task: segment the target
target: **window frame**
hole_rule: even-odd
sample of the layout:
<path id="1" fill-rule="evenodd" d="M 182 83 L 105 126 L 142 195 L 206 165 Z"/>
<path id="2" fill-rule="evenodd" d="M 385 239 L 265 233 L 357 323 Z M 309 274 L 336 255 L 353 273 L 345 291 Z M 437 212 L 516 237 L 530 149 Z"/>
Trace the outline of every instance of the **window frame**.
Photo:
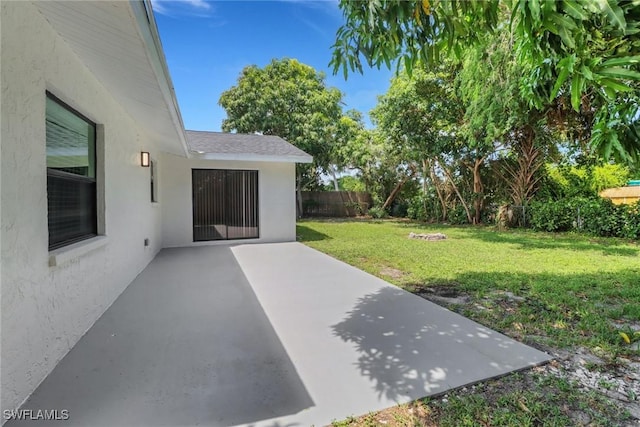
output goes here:
<path id="1" fill-rule="evenodd" d="M 55 251 L 85 240 L 99 236 L 101 227 L 100 221 L 101 215 L 99 211 L 101 206 L 100 199 L 102 191 L 102 169 L 99 161 L 100 157 L 98 152 L 99 144 L 98 139 L 102 130 L 98 124 L 61 99 L 57 96 L 49 91 L 45 91 L 45 100 L 51 100 L 60 107 L 87 123 L 91 128 L 93 133 L 92 138 L 93 147 L 90 147 L 91 141 L 88 141 L 88 154 L 91 163 L 93 161 L 93 177 L 76 174 L 71 172 L 58 170 L 54 168 L 46 167 L 47 183 L 47 207 L 48 229 L 48 251 Z M 48 181 L 50 177 L 70 181 L 89 183 L 91 184 L 92 196 L 89 201 L 92 206 L 86 205 L 89 209 L 90 213 L 89 218 L 91 231 L 87 233 L 75 235 L 72 237 L 56 241 L 52 244 L 51 221 L 50 223 L 51 214 L 50 185 Z M 48 147 L 48 141 L 46 135 L 48 116 L 45 109 L 45 152 Z M 78 216 L 78 221 L 82 218 Z M 49 156 L 45 153 L 45 157 Z"/>

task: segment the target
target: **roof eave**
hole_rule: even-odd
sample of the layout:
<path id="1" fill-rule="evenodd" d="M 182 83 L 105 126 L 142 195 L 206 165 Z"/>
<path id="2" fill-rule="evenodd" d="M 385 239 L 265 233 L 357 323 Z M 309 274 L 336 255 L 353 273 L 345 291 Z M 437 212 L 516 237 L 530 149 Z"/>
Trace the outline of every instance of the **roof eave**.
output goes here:
<path id="1" fill-rule="evenodd" d="M 182 152 L 187 158 L 189 153 L 186 138 L 185 128 L 166 61 L 156 24 L 151 1 L 149 0 L 131 0 L 130 4 L 137 22 L 139 32 L 141 39 L 145 46 L 148 57 L 166 103 L 169 108 L 172 121 L 178 135 Z"/>
<path id="2" fill-rule="evenodd" d="M 265 162 L 296 163 L 313 163 L 313 157 L 309 155 L 263 155 L 252 153 L 208 153 L 191 151 L 189 156 L 192 158 L 206 160 L 233 161 Z"/>

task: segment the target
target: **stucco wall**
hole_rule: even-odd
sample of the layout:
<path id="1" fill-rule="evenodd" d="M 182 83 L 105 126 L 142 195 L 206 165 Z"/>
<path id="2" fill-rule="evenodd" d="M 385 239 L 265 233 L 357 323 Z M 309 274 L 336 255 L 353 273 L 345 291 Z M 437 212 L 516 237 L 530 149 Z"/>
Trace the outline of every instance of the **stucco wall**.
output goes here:
<path id="1" fill-rule="evenodd" d="M 188 159 L 165 153 L 162 158 L 163 167 L 161 171 L 163 182 L 160 195 L 162 203 L 163 217 L 163 242 L 165 247 L 170 247 L 212 244 L 227 244 L 234 241 L 193 242 L 192 219 L 192 169 L 237 169 L 258 170 L 259 191 L 258 195 L 259 201 L 260 238 L 240 241 L 244 243 L 255 242 L 278 242 L 295 240 L 295 164 L 291 163 L 259 162 L 219 161 Z"/>
<path id="2" fill-rule="evenodd" d="M 138 166 L 140 150 L 150 151 L 157 161 L 159 170 L 163 170 L 162 159 L 155 151 L 154 144 L 110 95 L 52 28 L 34 6 L 25 2 L 1 2 L 2 14 L 1 39 L 1 142 L 2 146 L 1 169 L 1 260 L 1 409 L 14 409 L 20 405 L 94 322 L 156 254 L 162 246 L 161 206 L 150 203 L 149 169 Z M 104 191 L 106 244 L 56 267 L 49 267 L 47 216 L 45 137 L 45 93 L 47 89 L 86 116 L 104 127 L 104 148 L 105 182 Z M 143 242 L 148 237 L 152 245 L 145 248 Z"/>

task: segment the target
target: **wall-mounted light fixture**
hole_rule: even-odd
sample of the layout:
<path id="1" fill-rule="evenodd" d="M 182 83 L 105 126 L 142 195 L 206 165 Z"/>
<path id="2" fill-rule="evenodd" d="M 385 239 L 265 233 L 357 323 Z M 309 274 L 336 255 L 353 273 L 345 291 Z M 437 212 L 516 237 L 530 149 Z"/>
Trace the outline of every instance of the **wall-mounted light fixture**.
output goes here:
<path id="1" fill-rule="evenodd" d="M 145 151 L 141 152 L 141 166 L 144 167 L 149 167 L 150 165 L 150 157 L 149 152 L 143 152 Z"/>

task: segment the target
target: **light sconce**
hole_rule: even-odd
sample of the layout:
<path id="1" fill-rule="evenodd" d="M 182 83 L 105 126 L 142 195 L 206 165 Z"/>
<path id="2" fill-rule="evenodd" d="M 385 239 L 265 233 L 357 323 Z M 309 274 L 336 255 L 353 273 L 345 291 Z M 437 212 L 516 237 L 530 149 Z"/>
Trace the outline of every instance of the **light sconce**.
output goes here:
<path id="1" fill-rule="evenodd" d="M 149 152 L 143 152 L 145 151 L 141 152 L 141 166 L 144 167 L 149 167 L 150 165 L 150 156 Z"/>

